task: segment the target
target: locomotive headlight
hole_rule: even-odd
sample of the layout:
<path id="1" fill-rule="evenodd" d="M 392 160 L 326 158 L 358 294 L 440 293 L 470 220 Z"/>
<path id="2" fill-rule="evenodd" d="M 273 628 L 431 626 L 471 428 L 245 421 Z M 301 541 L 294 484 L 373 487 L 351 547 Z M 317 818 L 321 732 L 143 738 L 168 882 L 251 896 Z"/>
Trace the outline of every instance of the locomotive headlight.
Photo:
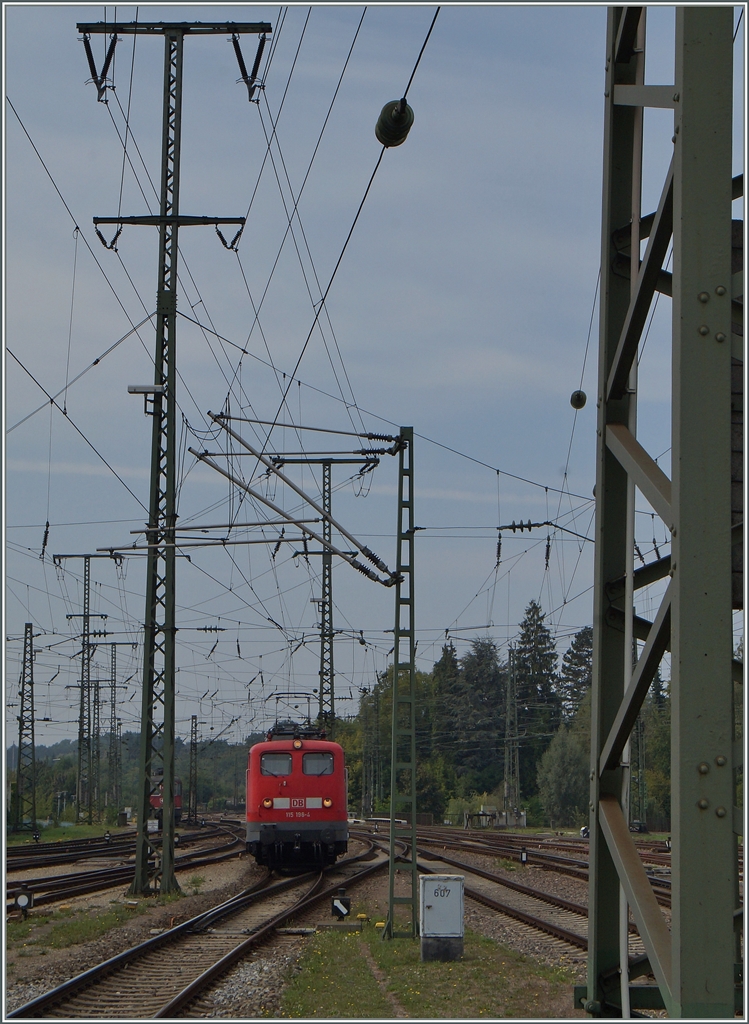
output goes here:
<path id="1" fill-rule="evenodd" d="M 293 740 L 293 748 L 297 750 L 301 749 L 303 744 L 302 743 L 301 739 L 297 738 Z"/>
<path id="2" fill-rule="evenodd" d="M 267 797 L 263 799 L 262 804 L 263 808 L 268 809 L 272 808 L 273 804 L 273 799 Z"/>
<path id="3" fill-rule="evenodd" d="M 322 802 L 323 803 L 323 807 L 328 808 L 332 807 L 333 803 L 332 799 L 328 797 L 325 797 Z"/>

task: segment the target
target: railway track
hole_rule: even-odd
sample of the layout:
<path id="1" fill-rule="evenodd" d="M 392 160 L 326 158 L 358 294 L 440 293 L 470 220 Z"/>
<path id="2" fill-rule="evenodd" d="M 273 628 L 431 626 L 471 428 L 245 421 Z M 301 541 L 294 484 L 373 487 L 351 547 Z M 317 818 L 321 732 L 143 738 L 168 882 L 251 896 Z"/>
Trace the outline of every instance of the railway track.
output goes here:
<path id="1" fill-rule="evenodd" d="M 315 904 L 335 894 L 340 885 L 352 886 L 387 865 L 386 856 L 375 854 L 375 862 L 362 869 L 359 863 L 374 853 L 371 844 L 365 853 L 345 860 L 318 874 L 273 881 L 269 875 L 256 886 L 242 892 L 225 903 L 120 954 L 10 1013 L 8 1018 L 145 1019 L 171 1018 L 186 1012 L 232 966 L 287 921 Z"/>
<path id="2" fill-rule="evenodd" d="M 490 838 L 470 834 L 464 838 L 456 836 L 455 831 L 447 832 L 422 829 L 417 831 L 417 840 L 423 845 L 436 845 L 442 848 L 459 851 L 468 849 L 480 855 L 498 857 L 520 862 L 522 849 L 526 849 L 528 864 L 588 882 L 588 860 L 553 854 L 528 837 L 517 837 L 523 842 L 508 842 L 506 837 Z M 670 868 L 670 853 L 667 861 L 650 867 L 648 874 L 658 902 L 664 906 L 670 906 L 670 879 L 663 873 Z M 587 853 L 587 848 L 582 848 L 581 852 Z"/>
<path id="3" fill-rule="evenodd" d="M 124 858 L 135 854 L 135 831 L 115 835 L 111 835 L 109 841 L 104 838 L 65 841 L 57 843 L 42 844 L 32 847 L 21 847 L 11 846 L 6 848 L 6 871 L 12 872 L 42 868 L 77 862 L 88 859 L 111 858 Z M 176 833 L 178 844 L 183 846 L 220 835 L 225 828 L 234 823 L 226 822 L 221 825 L 202 829 L 196 832 Z M 152 841 L 157 848 L 162 843 L 159 835 L 153 835 Z"/>
<path id="4" fill-rule="evenodd" d="M 536 932 L 542 932 L 553 940 L 555 951 L 567 955 L 587 949 L 588 907 L 515 881 L 453 857 L 417 846 L 417 857 L 420 870 L 425 873 L 450 873 L 457 868 L 466 877 L 465 896 L 488 908 L 521 923 Z M 644 954 L 644 946 L 634 924 L 630 923 L 630 951 L 634 963 Z M 474 844 L 468 844 L 472 853 Z M 437 864 L 444 865 L 441 871 Z"/>
<path id="5" fill-rule="evenodd" d="M 554 939 L 560 952 L 578 954 L 580 949 L 587 950 L 587 908 L 525 885 L 508 880 L 493 873 L 455 859 L 417 847 L 417 863 L 422 873 L 451 873 L 457 866 L 466 877 L 465 896 L 488 908 L 513 919 L 534 930 Z M 352 831 L 352 835 L 363 839 L 368 833 Z M 387 843 L 384 839 L 372 840 L 384 849 Z M 435 864 L 445 865 L 441 871 Z"/>
<path id="6" fill-rule="evenodd" d="M 17 893 L 23 890 L 33 893 L 35 906 L 43 905 L 130 883 L 133 877 L 134 866 L 130 863 L 113 867 L 51 876 L 6 880 L 6 905 L 8 909 L 12 908 Z M 225 841 L 209 848 L 181 854 L 175 858 L 175 871 L 192 869 L 234 857 L 244 849 L 244 838 L 233 828 L 223 827 L 210 834 L 221 835 Z M 193 841 L 209 838 L 205 833 L 196 837 Z"/>

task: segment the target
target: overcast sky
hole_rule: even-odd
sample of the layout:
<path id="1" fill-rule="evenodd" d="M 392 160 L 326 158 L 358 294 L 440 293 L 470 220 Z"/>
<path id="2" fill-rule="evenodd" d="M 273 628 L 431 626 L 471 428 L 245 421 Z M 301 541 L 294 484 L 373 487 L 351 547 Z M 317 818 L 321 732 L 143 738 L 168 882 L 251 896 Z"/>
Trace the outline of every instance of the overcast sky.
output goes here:
<path id="1" fill-rule="evenodd" d="M 169 5 L 116 7 L 117 20 L 268 21 L 273 27 L 262 65 L 264 88 L 251 105 L 228 36 L 189 38 L 185 42 L 181 213 L 249 218 L 237 254 L 224 249 L 211 226 L 182 229 L 177 357 L 180 380 L 180 524 L 261 520 L 264 506 L 240 501 L 222 477 L 187 454 L 186 447 L 224 449 L 208 419 L 208 409 L 272 421 L 308 334 L 310 339 L 279 420 L 318 427 L 396 433 L 400 424 L 415 428 L 416 604 L 419 668 L 429 671 L 448 635 L 462 654 L 475 636 L 493 636 L 504 657 L 530 600 L 539 600 L 562 654 L 574 632 L 592 621 L 592 544 L 553 528 L 504 534 L 497 568 L 497 527 L 514 521 L 554 522 L 584 536 L 592 535 L 599 250 L 606 8 L 602 6 L 443 6 L 407 96 L 416 120 L 405 145 L 385 151 L 315 330 L 314 318 L 381 152 L 373 129 L 383 103 L 402 96 L 436 9 L 432 6 Z M 125 36 L 117 47 L 107 104 L 97 103 L 76 22 L 113 20 L 112 6 L 4 5 L 6 325 L 6 364 L 6 637 L 8 743 L 13 742 L 24 622 L 35 624 L 37 743 L 75 737 L 80 640 L 83 560 L 51 558 L 132 542 L 147 516 L 151 421 L 126 386 L 151 382 L 155 334 L 148 317 L 156 308 L 157 230 L 126 225 L 112 252 L 95 237 L 91 218 L 154 212 L 160 162 L 163 41 Z M 199 714 L 202 733 L 236 740 L 273 719 L 278 691 L 311 692 L 318 684 L 319 558 L 293 558 L 294 546 L 247 545 L 195 551 L 178 561 L 178 733 L 188 736 L 190 715 Z M 144 607 L 144 558 L 130 557 L 119 570 L 108 558 L 92 561 L 92 628 L 105 630 L 91 676 L 109 679 L 110 641 L 116 641 L 122 730 L 138 729 Z M 334 572 L 338 712 L 354 713 L 357 695 L 385 668 L 392 643 L 393 594 L 339 561 Z M 333 515 L 393 567 L 395 559 L 397 460 L 385 456 L 373 475 L 351 481 L 351 466 L 334 467 Z M 669 300 L 656 308 L 640 366 L 640 434 L 646 446 L 670 473 Z M 670 111 L 647 112 L 643 212 L 655 208 L 671 153 Z M 673 81 L 673 7 L 648 9 L 648 82 Z M 357 439 L 275 428 L 267 445 L 272 452 L 352 452 Z M 636 535 L 646 561 L 669 551 L 664 527 L 641 500 Z M 279 482 L 262 485 L 280 506 L 299 510 L 299 500 Z M 312 495 L 319 496 L 320 470 L 289 471 Z M 582 383 L 591 400 L 576 416 L 568 398 Z M 257 38 L 242 36 L 245 61 L 251 67 Z M 736 67 L 743 63 L 743 24 L 736 39 Z M 235 462 L 247 477 L 257 468 L 247 456 Z M 101 67 L 106 36 L 91 40 Z M 242 423 L 240 431 L 257 441 L 260 428 Z M 304 183 L 291 233 L 288 219 Z M 643 614 L 658 598 L 642 594 Z M 737 173 L 744 139 L 737 130 Z"/>

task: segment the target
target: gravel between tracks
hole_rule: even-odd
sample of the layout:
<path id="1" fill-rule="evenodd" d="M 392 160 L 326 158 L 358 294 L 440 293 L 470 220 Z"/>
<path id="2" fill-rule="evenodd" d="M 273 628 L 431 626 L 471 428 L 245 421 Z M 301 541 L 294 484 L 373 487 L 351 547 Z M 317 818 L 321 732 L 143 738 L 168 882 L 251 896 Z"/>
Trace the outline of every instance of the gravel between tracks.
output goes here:
<path id="1" fill-rule="evenodd" d="M 8 961 L 11 972 L 6 984 L 8 1012 L 77 974 L 149 937 L 152 929 L 176 924 L 226 899 L 258 877 L 259 868 L 243 857 L 199 869 L 206 880 L 201 896 L 189 896 L 164 907 L 155 906 L 93 942 L 60 950 L 50 950 L 45 954 L 33 946 L 9 952 Z M 230 970 L 216 987 L 194 1007 L 190 1015 L 230 1019 L 252 1016 L 281 1017 L 281 1001 L 286 983 L 297 971 L 306 940 L 297 936 L 278 936 L 263 945 L 256 953 Z M 553 941 L 519 922 L 494 913 L 468 899 L 465 908 L 465 925 L 545 964 L 566 967 L 581 981 L 585 977 L 585 952 L 571 953 L 569 947 L 555 948 Z M 495 858 L 464 852 L 459 858 L 510 878 L 582 904 L 587 904 L 587 883 L 532 866 L 510 870 L 498 865 Z M 355 908 L 365 906 L 382 920 L 386 915 L 388 882 L 386 872 L 351 891 Z M 119 889 L 70 900 L 71 906 L 107 910 L 111 899 L 125 896 Z M 308 926 L 328 919 L 325 907 L 312 910 L 294 923 Z M 560 1007 L 557 1015 L 578 1016 L 570 1005 L 568 1014 Z"/>
<path id="2" fill-rule="evenodd" d="M 60 949 L 49 949 L 39 944 L 29 944 L 8 950 L 6 954 L 6 1013 L 11 1011 L 82 972 L 151 937 L 152 929 L 162 929 L 189 919 L 231 897 L 240 889 L 251 885 L 262 873 L 251 860 L 241 857 L 194 869 L 192 873 L 199 874 L 205 879 L 201 894 L 186 896 L 172 903 L 161 906 L 154 904 L 125 924 L 111 929 L 97 940 Z M 65 904 L 73 909 L 105 912 L 110 909 L 112 901 L 122 902 L 127 896 L 125 888 L 114 889 L 69 899 Z M 187 879 L 192 876 L 184 872 L 180 884 L 188 892 Z M 38 915 L 42 916 L 47 908 L 39 907 Z M 54 909 L 58 904 L 52 904 L 49 909 Z"/>
<path id="3" fill-rule="evenodd" d="M 256 1015 L 280 1017 L 284 984 L 299 970 L 299 961 L 304 949 L 304 938 L 280 936 L 263 947 L 252 961 L 235 966 L 192 1011 L 191 1016 L 238 1018 Z M 571 954 L 567 945 L 562 953 L 549 946 L 550 939 L 540 935 L 520 922 L 493 913 L 470 900 L 465 901 L 465 925 L 549 966 L 562 966 L 574 972 L 575 978 L 582 981 L 585 975 L 585 953 Z M 352 913 L 365 906 L 381 920 L 387 915 L 388 877 L 385 872 L 350 890 Z M 300 926 L 309 926 L 329 919 L 326 906 L 309 911 L 294 923 Z M 571 1004 L 571 997 L 568 1006 L 556 1007 L 555 1016 L 580 1017 Z M 550 873 L 527 868 L 522 880 L 528 884 L 541 886 L 536 878 L 528 879 L 527 872 L 544 876 Z M 570 889 L 557 893 L 578 900 L 579 893 Z M 479 857 L 472 863 L 486 867 L 486 858 Z M 566 879 L 582 887 L 586 884 L 573 879 Z M 518 876 L 519 872 L 506 872 L 510 878 Z"/>

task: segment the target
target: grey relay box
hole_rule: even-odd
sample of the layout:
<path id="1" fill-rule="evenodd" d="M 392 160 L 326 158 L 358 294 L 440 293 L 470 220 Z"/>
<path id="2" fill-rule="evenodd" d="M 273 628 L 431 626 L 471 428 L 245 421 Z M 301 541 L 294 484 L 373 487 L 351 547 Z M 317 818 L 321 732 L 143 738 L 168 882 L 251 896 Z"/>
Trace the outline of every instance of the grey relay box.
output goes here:
<path id="1" fill-rule="evenodd" d="M 419 876 L 420 888 L 420 914 L 421 960 L 453 960 L 462 956 L 464 936 L 464 875 L 431 874 Z"/>

